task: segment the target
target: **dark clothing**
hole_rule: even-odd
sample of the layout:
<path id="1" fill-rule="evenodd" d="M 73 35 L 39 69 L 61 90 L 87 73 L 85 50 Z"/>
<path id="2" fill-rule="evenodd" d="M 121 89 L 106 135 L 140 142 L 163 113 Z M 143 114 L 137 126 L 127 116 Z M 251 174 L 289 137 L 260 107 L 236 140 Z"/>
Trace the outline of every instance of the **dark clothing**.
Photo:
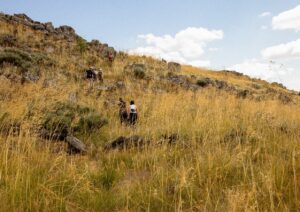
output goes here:
<path id="1" fill-rule="evenodd" d="M 137 121 L 138 117 L 137 113 L 130 113 L 129 118 L 129 122 L 131 125 L 135 125 Z"/>
<path id="2" fill-rule="evenodd" d="M 128 114 L 126 108 L 126 103 L 122 100 L 120 100 L 120 102 L 118 104 L 120 108 L 119 111 L 119 116 L 121 124 L 124 123 L 126 123 L 128 120 Z"/>
<path id="3" fill-rule="evenodd" d="M 120 111 L 119 114 L 121 124 L 124 123 L 126 123 L 128 120 L 128 114 L 126 110 L 124 111 Z"/>
<path id="4" fill-rule="evenodd" d="M 88 69 L 90 70 L 86 70 L 85 75 L 86 73 L 86 78 L 89 79 L 96 80 L 97 77 L 95 72 L 93 71 L 95 70 Z"/>

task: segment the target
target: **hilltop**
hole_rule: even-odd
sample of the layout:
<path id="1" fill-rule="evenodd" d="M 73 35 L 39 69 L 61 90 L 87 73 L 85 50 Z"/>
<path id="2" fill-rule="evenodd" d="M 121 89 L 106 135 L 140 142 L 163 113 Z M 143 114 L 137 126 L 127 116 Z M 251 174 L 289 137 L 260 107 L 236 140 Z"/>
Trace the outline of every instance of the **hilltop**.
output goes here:
<path id="1" fill-rule="evenodd" d="M 129 55 L 97 40 L 87 41 L 76 33 L 71 26 L 54 27 L 52 23 L 40 23 L 23 14 L 8 15 L 0 13 L 0 140 L 2 147 L 0 151 L 0 193 L 3 210 L 79 210 L 90 211 L 111 210 L 250 210 L 299 209 L 300 135 L 300 97 L 298 92 L 289 90 L 279 83 L 270 83 L 228 70 L 214 71 L 143 56 Z M 118 119 L 118 100 L 120 96 L 127 101 L 135 99 L 139 113 L 139 121 L 136 127 L 122 126 Z M 67 136 L 75 136 L 85 145 L 83 154 L 73 154 L 67 141 Z M 103 72 L 103 81 L 90 82 L 84 74 L 92 66 Z"/>

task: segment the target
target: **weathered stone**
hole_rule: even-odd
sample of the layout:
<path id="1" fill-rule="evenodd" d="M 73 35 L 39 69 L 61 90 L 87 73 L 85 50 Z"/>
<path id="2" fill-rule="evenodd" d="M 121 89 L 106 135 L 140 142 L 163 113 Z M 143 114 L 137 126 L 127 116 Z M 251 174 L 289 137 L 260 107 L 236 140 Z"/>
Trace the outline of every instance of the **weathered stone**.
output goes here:
<path id="1" fill-rule="evenodd" d="M 169 62 L 168 65 L 168 70 L 174 72 L 180 72 L 181 70 L 181 65 L 179 63 L 173 62 Z"/>
<path id="2" fill-rule="evenodd" d="M 125 89 L 126 87 L 125 83 L 123 81 L 119 81 L 116 83 L 116 87 L 119 89 Z"/>
<path id="3" fill-rule="evenodd" d="M 19 18 L 25 21 L 29 22 L 33 22 L 33 20 L 25 14 L 23 13 L 21 14 L 14 14 L 14 16 Z"/>
<path id="4" fill-rule="evenodd" d="M 55 32 L 55 29 L 52 23 L 50 22 L 48 22 L 44 24 L 46 30 L 51 33 Z"/>
<path id="5" fill-rule="evenodd" d="M 75 137 L 73 136 L 67 136 L 66 138 L 66 142 L 67 142 L 69 146 L 69 150 L 68 152 L 72 154 L 77 153 L 82 153 L 86 152 L 86 145 L 81 141 Z"/>
<path id="6" fill-rule="evenodd" d="M 149 141 L 145 141 L 145 139 L 144 138 L 137 135 L 135 135 L 127 138 L 123 136 L 118 137 L 118 138 L 111 142 L 105 145 L 104 149 L 106 150 L 119 149 L 125 149 L 135 147 L 140 147 L 145 145 L 149 143 Z"/>
<path id="7" fill-rule="evenodd" d="M 35 30 L 39 30 L 44 31 L 46 29 L 44 25 L 42 24 L 35 24 L 31 27 Z"/>

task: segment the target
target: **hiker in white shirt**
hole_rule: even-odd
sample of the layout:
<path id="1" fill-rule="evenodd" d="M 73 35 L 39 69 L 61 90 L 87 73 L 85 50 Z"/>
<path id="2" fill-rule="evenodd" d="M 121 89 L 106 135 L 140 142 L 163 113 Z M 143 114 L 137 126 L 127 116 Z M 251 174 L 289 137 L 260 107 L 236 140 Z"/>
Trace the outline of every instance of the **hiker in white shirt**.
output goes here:
<path id="1" fill-rule="evenodd" d="M 137 112 L 137 108 L 133 100 L 130 101 L 129 116 L 129 122 L 131 125 L 135 125 L 137 121 L 138 117 Z"/>

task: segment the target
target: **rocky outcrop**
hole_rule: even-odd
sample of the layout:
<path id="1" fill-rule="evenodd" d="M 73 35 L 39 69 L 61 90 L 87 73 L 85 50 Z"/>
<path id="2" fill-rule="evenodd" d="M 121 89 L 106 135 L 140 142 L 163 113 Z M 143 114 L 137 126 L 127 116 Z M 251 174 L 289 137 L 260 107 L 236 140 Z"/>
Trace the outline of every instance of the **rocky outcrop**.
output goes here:
<path id="1" fill-rule="evenodd" d="M 2 13 L 2 15 L 0 12 L 0 20 L 9 22 L 10 23 L 22 24 L 23 25 L 31 28 L 34 30 L 40 31 L 49 34 L 57 35 L 62 38 L 66 38 L 70 40 L 74 40 L 78 38 L 79 37 L 75 32 L 75 31 L 72 27 L 68 26 L 61 26 L 57 28 L 54 28 L 53 24 L 51 22 L 43 23 L 36 21 L 33 20 L 25 14 L 21 14 L 7 15 Z"/>
<path id="2" fill-rule="evenodd" d="M 120 149 L 126 149 L 134 147 L 139 147 L 143 146 L 150 143 L 148 142 L 150 141 L 146 141 L 143 137 L 136 135 L 132 135 L 134 136 L 127 137 L 121 136 L 109 143 L 105 145 L 104 149 L 107 151 L 107 150 Z"/>
<path id="3" fill-rule="evenodd" d="M 113 47 L 108 46 L 108 44 L 103 44 L 101 43 L 97 40 L 92 40 L 92 41 L 88 43 L 89 47 L 95 51 L 97 52 L 98 56 L 103 57 L 101 58 L 106 58 L 112 61 L 114 60 L 117 54 L 117 53 Z"/>
<path id="4" fill-rule="evenodd" d="M 173 62 L 169 62 L 168 65 L 168 71 L 173 72 L 180 72 L 181 70 L 181 65 L 179 63 Z"/>

